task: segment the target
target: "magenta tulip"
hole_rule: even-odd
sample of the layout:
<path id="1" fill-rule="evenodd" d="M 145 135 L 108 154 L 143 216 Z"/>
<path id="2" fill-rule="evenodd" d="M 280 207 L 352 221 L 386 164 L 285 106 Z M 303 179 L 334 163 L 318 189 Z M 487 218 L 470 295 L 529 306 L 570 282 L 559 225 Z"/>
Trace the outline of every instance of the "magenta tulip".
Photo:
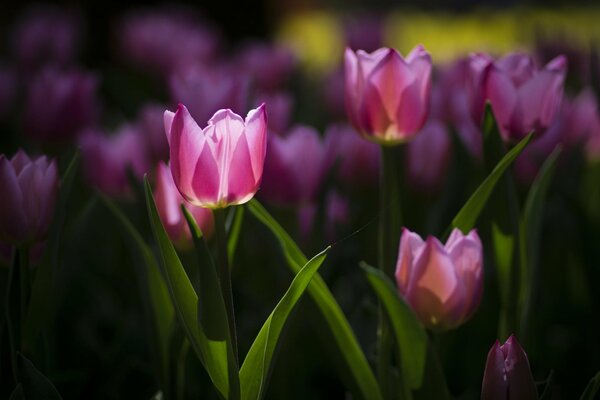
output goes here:
<path id="1" fill-rule="evenodd" d="M 161 220 L 172 242 L 180 248 L 188 248 L 191 244 L 191 234 L 186 220 L 180 208 L 181 204 L 185 204 L 185 206 L 194 218 L 201 230 L 203 235 L 207 237 L 211 236 L 213 231 L 213 220 L 212 213 L 209 209 L 195 206 L 186 202 L 180 194 L 175 184 L 170 170 L 168 166 L 161 161 L 156 168 L 156 185 L 154 189 L 154 196 L 158 212 Z"/>
<path id="2" fill-rule="evenodd" d="M 475 75 L 481 74 L 480 82 L 483 86 L 484 98 L 489 100 L 503 138 L 507 141 L 516 141 L 521 139 L 533 130 L 539 135 L 545 131 L 552 123 L 558 111 L 562 99 L 564 78 L 566 73 L 567 64 L 565 56 L 559 56 L 552 60 L 542 69 L 537 69 L 533 60 L 528 55 L 513 53 L 495 61 L 485 54 L 476 54 L 471 56 L 472 69 Z"/>
<path id="3" fill-rule="evenodd" d="M 95 130 L 89 130 L 84 133 L 79 142 L 82 154 L 84 171 L 88 180 L 91 184 L 110 196 L 123 197 L 130 195 L 130 188 L 128 174 L 128 168 L 137 177 L 141 177 L 150 167 L 145 139 L 136 126 L 129 125 L 122 125 L 117 132 L 111 136 L 107 136 L 102 132 Z"/>
<path id="4" fill-rule="evenodd" d="M 54 142 L 63 142 L 74 138 L 85 128 L 90 126 L 95 121 L 98 110 L 96 95 L 98 80 L 93 74 L 79 71 L 61 72 L 52 68 L 47 68 L 32 80 L 27 90 L 24 117 L 24 130 L 30 136 L 43 141 Z"/>
<path id="5" fill-rule="evenodd" d="M 295 126 L 286 137 L 280 137 L 276 135 L 269 135 L 268 140 L 269 145 L 265 161 L 265 169 L 261 197 L 271 203 L 284 206 L 292 206 L 310 203 L 315 200 L 322 180 L 325 151 L 323 144 L 316 130 L 306 126 Z"/>
<path id="6" fill-rule="evenodd" d="M 395 274 L 400 294 L 411 307 L 423 325 L 433 330 L 440 331 L 456 328 L 472 316 L 480 303 L 483 287 L 483 257 L 481 241 L 474 229 L 467 236 L 455 228 L 444 246 L 437 238 L 431 236 L 425 241 L 418 235 L 405 228 L 400 241 L 398 261 Z"/>
<path id="7" fill-rule="evenodd" d="M 411 185 L 423 191 L 434 191 L 439 188 L 448 169 L 450 159 L 451 139 L 443 123 L 436 120 L 430 120 L 421 131 L 417 137 L 407 145 L 406 160 L 408 178 Z"/>
<path id="8" fill-rule="evenodd" d="M 0 193 L 2 193 L 2 205 L 0 209 L 0 240 L 15 245 L 30 245 L 42 241 L 46 238 L 57 198 L 59 182 L 56 162 L 44 156 L 32 159 L 20 149 L 10 161 L 4 155 L 0 155 Z"/>
<path id="9" fill-rule="evenodd" d="M 164 117 L 164 123 L 170 147 L 170 165 L 175 184 L 184 198 L 194 205 L 210 208 L 220 208 L 244 203 L 250 200 L 259 188 L 261 182 L 267 142 L 267 116 L 264 104 L 249 112 L 245 120 L 230 110 L 225 108 L 217 111 L 209 121 L 207 126 L 203 129 L 198 126 L 184 105 L 180 104 L 175 113 L 166 110 Z"/>
<path id="10" fill-rule="evenodd" d="M 395 144 L 405 142 L 414 136 L 423 126 L 428 116 L 432 66 L 430 56 L 422 46 L 416 46 L 405 59 L 394 49 L 382 48 L 370 54 L 360 50 L 356 52 L 346 48 L 345 57 L 345 88 L 346 108 L 351 122 L 364 138 L 383 144 Z"/>
<path id="11" fill-rule="evenodd" d="M 536 400 L 538 396 L 527 356 L 525 352 L 518 342 L 515 336 L 511 335 L 507 341 L 502 345 L 496 340 L 488 354 L 483 380 L 481 400 Z"/>

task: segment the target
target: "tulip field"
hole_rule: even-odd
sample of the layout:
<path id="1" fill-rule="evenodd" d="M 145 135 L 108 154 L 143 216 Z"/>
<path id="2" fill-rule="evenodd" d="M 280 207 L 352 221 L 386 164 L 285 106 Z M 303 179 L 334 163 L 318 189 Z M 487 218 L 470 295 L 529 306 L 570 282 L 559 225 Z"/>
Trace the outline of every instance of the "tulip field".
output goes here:
<path id="1" fill-rule="evenodd" d="M 600 36 L 600 8 L 524 9 L 448 12 L 321 9 L 264 1 L 251 11 L 257 22 L 236 24 L 217 11 L 232 5 L 171 5 L 129 8 L 42 5 L 7 8 L 0 42 L 0 399 L 214 399 L 517 400 L 594 399 L 600 396 Z M 246 6 L 230 13 L 245 18 Z"/>

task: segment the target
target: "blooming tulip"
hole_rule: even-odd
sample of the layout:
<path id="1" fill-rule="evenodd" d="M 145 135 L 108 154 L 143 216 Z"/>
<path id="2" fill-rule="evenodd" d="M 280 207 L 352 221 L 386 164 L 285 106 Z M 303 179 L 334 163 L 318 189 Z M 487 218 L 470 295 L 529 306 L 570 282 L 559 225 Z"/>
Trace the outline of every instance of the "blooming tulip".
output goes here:
<path id="1" fill-rule="evenodd" d="M 536 400 L 538 396 L 526 353 L 520 345 L 514 335 L 511 335 L 507 341 L 502 345 L 496 340 L 488 354 L 483 380 L 481 400 Z"/>
<path id="2" fill-rule="evenodd" d="M 422 46 L 416 46 L 405 59 L 394 49 L 382 48 L 370 54 L 360 50 L 356 52 L 346 48 L 345 57 L 345 85 L 346 107 L 350 121 L 364 138 L 384 144 L 392 144 L 404 142 L 413 137 L 423 126 L 428 116 L 431 79 L 431 58 Z"/>
<path id="3" fill-rule="evenodd" d="M 566 60 L 565 56 L 559 56 L 552 60 L 542 69 L 538 70 L 535 66 L 534 61 L 528 55 L 513 53 L 495 61 L 488 56 L 481 54 L 472 55 L 471 62 L 474 75 L 481 74 L 479 81 L 483 86 L 484 98 L 489 100 L 500 130 L 501 134 L 505 141 L 520 140 L 530 132 L 534 130 L 540 135 L 553 121 L 559 108 L 563 92 L 563 84 L 566 72 Z"/>
<path id="4" fill-rule="evenodd" d="M 184 203 L 205 236 L 211 236 L 213 229 L 213 220 L 211 211 L 208 209 L 194 206 L 186 202 L 180 194 L 176 187 L 170 170 L 168 166 L 160 161 L 156 171 L 156 183 L 154 195 L 159 216 L 169 236 L 174 243 L 180 247 L 187 247 L 191 242 L 191 234 L 187 223 L 180 208 L 181 204 Z"/>
<path id="5" fill-rule="evenodd" d="M 228 109 L 221 109 L 214 114 L 204 129 L 199 127 L 184 105 L 180 104 L 175 113 L 166 110 L 164 117 L 165 130 L 170 147 L 170 165 L 175 184 L 184 198 L 194 205 L 210 208 L 222 208 L 231 205 L 243 204 L 251 199 L 259 188 L 262 178 L 267 139 L 267 116 L 264 104 L 249 112 L 245 120 Z"/>
<path id="6" fill-rule="evenodd" d="M 460 325 L 471 317 L 479 305 L 483 287 L 483 277 L 482 262 L 483 258 L 481 241 L 474 230 L 465 235 L 455 228 L 444 246 L 437 238 L 431 236 L 425 241 L 418 235 L 404 228 L 400 242 L 398 260 L 395 274 L 400 293 L 407 303 L 411 306 L 418 318 L 426 327 L 436 330 L 445 330 L 454 328 Z"/>
<path id="7" fill-rule="evenodd" d="M 323 177 L 324 147 L 317 132 L 312 128 L 305 126 L 297 126 L 284 138 L 274 135 L 268 135 L 268 150 L 266 155 L 264 176 L 261 194 L 267 201 L 280 205 L 293 205 L 304 204 L 314 201 Z"/>
<path id="8" fill-rule="evenodd" d="M 78 71 L 60 72 L 52 68 L 47 68 L 32 80 L 27 92 L 24 117 L 24 128 L 27 134 L 40 140 L 57 142 L 71 139 L 77 135 L 85 128 L 94 122 L 97 113 L 96 92 L 98 82 L 94 75 Z"/>
<path id="9" fill-rule="evenodd" d="M 0 193 L 2 193 L 2 205 L 0 209 L 0 240 L 15 245 L 30 245 L 44 240 L 47 235 L 58 193 L 58 174 L 56 162 L 44 156 L 32 159 L 21 149 L 10 161 L 4 155 L 0 155 Z"/>

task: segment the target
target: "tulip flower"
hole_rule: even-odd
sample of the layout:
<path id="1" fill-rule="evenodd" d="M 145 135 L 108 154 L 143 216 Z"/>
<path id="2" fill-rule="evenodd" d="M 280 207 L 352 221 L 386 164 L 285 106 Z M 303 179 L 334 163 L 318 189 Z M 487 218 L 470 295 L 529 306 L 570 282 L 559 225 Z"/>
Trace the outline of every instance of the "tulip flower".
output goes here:
<path id="1" fill-rule="evenodd" d="M 175 184 L 184 198 L 194 205 L 209 208 L 222 208 L 232 205 L 242 204 L 250 200 L 259 188 L 262 179 L 267 140 L 267 116 L 264 104 L 248 113 L 245 120 L 227 108 L 218 110 L 208 122 L 207 126 L 203 129 L 198 126 L 184 105 L 180 104 L 175 113 L 166 110 L 164 117 L 165 130 L 170 147 L 170 166 Z"/>
<path id="2" fill-rule="evenodd" d="M 53 214 L 58 192 L 59 183 L 57 166 L 55 160 L 49 160 L 45 155 L 32 159 L 22 149 L 9 161 L 4 155 L 0 155 L 0 193 L 2 193 L 2 205 L 0 209 L 0 240 L 14 245 L 30 245 L 42 241 L 46 238 Z"/>
<path id="3" fill-rule="evenodd" d="M 32 80 L 27 92 L 24 116 L 24 130 L 30 136 L 44 141 L 59 142 L 71 139 L 94 122 L 97 112 L 96 92 L 98 81 L 94 75 L 78 71 L 60 72 L 52 68 L 47 68 Z"/>
<path id="4" fill-rule="evenodd" d="M 428 116 L 431 79 L 431 58 L 422 46 L 416 46 L 405 59 L 394 49 L 382 48 L 370 54 L 360 50 L 356 52 L 346 48 L 345 57 L 345 85 L 346 107 L 350 121 L 364 138 L 383 144 L 395 144 L 405 142 L 414 136 L 423 126 Z"/>
<path id="5" fill-rule="evenodd" d="M 310 127 L 304 126 L 296 126 L 284 138 L 274 135 L 268 135 L 268 149 L 265 161 L 265 169 L 261 195 L 269 202 L 276 204 L 289 206 L 309 203 L 315 200 L 323 177 L 323 170 L 325 151 L 317 131 Z"/>
<path id="6" fill-rule="evenodd" d="M 159 216 L 172 242 L 181 248 L 189 247 L 191 243 L 191 234 L 186 220 L 180 208 L 182 202 L 194 218 L 201 230 L 203 234 L 207 237 L 211 235 L 213 231 L 213 217 L 211 211 L 205 208 L 194 206 L 186 202 L 180 194 L 176 187 L 170 170 L 168 166 L 161 161 L 156 168 L 156 185 L 154 189 L 154 196 Z"/>
<path id="7" fill-rule="evenodd" d="M 475 75 L 481 74 L 479 81 L 483 86 L 484 98 L 489 100 L 502 136 L 505 141 L 518 141 L 532 131 L 541 134 L 548 128 L 553 121 L 557 113 L 561 102 L 563 91 L 563 85 L 567 66 L 565 56 L 559 56 L 552 60 L 542 69 L 537 69 L 531 57 L 523 54 L 512 53 L 496 61 L 486 55 L 480 54 L 472 55 L 471 59 L 472 69 Z"/>
<path id="8" fill-rule="evenodd" d="M 130 125 L 122 125 L 115 135 L 107 136 L 98 130 L 88 130 L 82 136 L 79 143 L 81 150 L 85 175 L 91 184 L 110 196 L 119 197 L 126 197 L 130 192 L 128 173 L 128 167 L 135 176 L 140 177 L 149 169 L 150 165 L 144 139 L 137 127 Z"/>
<path id="9" fill-rule="evenodd" d="M 444 246 L 437 238 L 430 236 L 425 241 L 418 235 L 405 228 L 401 237 L 397 265 L 395 274 L 400 294 L 412 308 L 420 321 L 428 328 L 438 331 L 456 328 L 470 318 L 476 310 L 480 302 L 483 286 L 483 271 L 482 267 L 483 257 L 481 242 L 475 230 L 465 235 L 455 228 Z"/>
<path id="10" fill-rule="evenodd" d="M 507 341 L 502 345 L 496 340 L 488 354 L 483 380 L 481 400 L 536 400 L 538 396 L 526 353 L 520 345 L 514 335 L 511 335 Z"/>
<path id="11" fill-rule="evenodd" d="M 450 159 L 451 140 L 445 126 L 442 122 L 435 120 L 430 120 L 421 131 L 417 137 L 407 145 L 406 160 L 407 167 L 406 170 L 410 183 L 415 187 L 425 191 L 433 191 L 440 186 L 447 170 Z"/>

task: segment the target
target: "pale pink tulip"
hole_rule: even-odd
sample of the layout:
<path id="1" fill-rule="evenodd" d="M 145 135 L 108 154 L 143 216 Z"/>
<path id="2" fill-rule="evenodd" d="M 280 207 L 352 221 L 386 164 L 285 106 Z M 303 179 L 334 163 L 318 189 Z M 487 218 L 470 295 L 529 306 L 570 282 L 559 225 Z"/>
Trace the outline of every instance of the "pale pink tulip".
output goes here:
<path id="1" fill-rule="evenodd" d="M 259 188 L 261 182 L 267 142 L 267 116 L 264 104 L 249 112 L 245 120 L 228 109 L 221 109 L 214 114 L 204 129 L 200 128 L 185 106 L 180 104 L 175 113 L 166 110 L 164 117 L 165 130 L 170 147 L 170 165 L 175 184 L 184 198 L 194 205 L 210 208 L 222 208 L 231 205 L 243 204 L 251 199 Z"/>
<path id="2" fill-rule="evenodd" d="M 175 186 L 171 172 L 168 166 L 161 161 L 156 168 L 156 185 L 154 189 L 154 196 L 158 212 L 161 220 L 172 242 L 182 249 L 191 246 L 191 234 L 186 220 L 181 210 L 181 204 L 185 204 L 185 206 L 194 218 L 201 230 L 203 235 L 207 237 L 211 236 L 213 231 L 213 220 L 212 213 L 209 209 L 195 206 L 185 201 Z"/>
<path id="3" fill-rule="evenodd" d="M 393 144 L 405 142 L 414 136 L 423 126 L 428 116 L 430 103 L 431 72 L 432 66 L 430 56 L 422 46 L 416 46 L 405 59 L 394 49 L 382 48 L 370 54 L 360 50 L 355 53 L 347 47 L 345 54 L 345 95 L 347 112 L 351 122 L 364 138 L 383 144 Z"/>
<path id="4" fill-rule="evenodd" d="M 418 235 L 405 228 L 400 241 L 399 254 L 395 275 L 400 293 L 407 303 L 411 306 L 419 320 L 428 328 L 438 331 L 456 328 L 472 316 L 480 303 L 483 287 L 483 257 L 481 241 L 474 229 L 467 236 L 455 228 L 444 246 L 437 238 L 431 236 L 425 241 Z"/>

